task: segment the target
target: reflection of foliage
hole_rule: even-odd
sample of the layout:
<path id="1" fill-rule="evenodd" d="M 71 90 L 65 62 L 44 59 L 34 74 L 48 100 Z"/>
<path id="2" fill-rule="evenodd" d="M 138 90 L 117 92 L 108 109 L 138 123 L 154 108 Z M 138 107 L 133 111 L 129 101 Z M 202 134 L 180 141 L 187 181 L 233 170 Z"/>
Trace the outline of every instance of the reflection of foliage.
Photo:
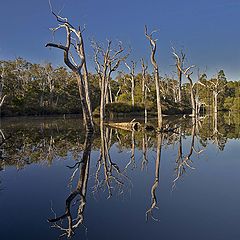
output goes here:
<path id="1" fill-rule="evenodd" d="M 223 150 L 228 138 L 239 138 L 239 130 L 240 120 L 239 116 L 231 115 L 219 115 L 216 123 L 213 117 L 207 116 L 198 121 L 193 124 L 189 118 L 165 118 L 163 124 L 168 129 L 175 129 L 174 131 L 157 134 L 153 132 L 143 132 L 118 130 L 104 127 L 103 125 L 96 129 L 93 140 L 89 141 L 83 134 L 82 124 L 80 124 L 78 119 L 41 119 L 41 121 L 32 119 L 29 123 L 26 118 L 20 122 L 19 120 L 2 121 L 2 125 L 1 148 L 1 168 L 11 165 L 21 168 L 28 164 L 37 163 L 46 163 L 50 165 L 54 159 L 69 157 L 75 161 L 73 172 L 70 182 L 71 186 L 79 172 L 79 177 L 77 185 L 66 199 L 65 210 L 64 214 L 49 220 L 55 227 L 63 231 L 63 236 L 72 236 L 77 227 L 84 225 L 84 210 L 86 206 L 86 196 L 87 184 L 90 174 L 95 177 L 95 182 L 93 188 L 93 193 L 96 194 L 101 191 L 106 191 L 108 198 L 115 194 L 122 194 L 132 184 L 130 179 L 127 175 L 130 169 L 134 169 L 138 167 L 138 160 L 135 161 L 135 152 L 137 148 L 142 152 L 141 169 L 145 169 L 148 164 L 148 150 L 156 151 L 155 173 L 153 183 L 150 191 L 151 203 L 146 213 L 147 219 L 159 220 L 153 214 L 158 207 L 157 192 L 159 185 L 161 151 L 174 145 L 177 145 L 178 156 L 176 160 L 176 175 L 174 183 L 183 176 L 187 168 L 191 169 L 194 156 L 196 156 L 210 143 L 216 144 L 220 150 Z M 122 166 L 116 160 L 112 159 L 111 152 L 112 145 L 120 151 L 129 152 L 129 160 L 127 164 Z M 93 173 L 89 173 L 89 169 L 90 153 L 91 149 L 99 151 L 100 157 L 96 164 L 96 168 Z M 181 148 L 190 140 L 189 149 Z"/>
<path id="2" fill-rule="evenodd" d="M 30 164 L 36 162 L 45 161 L 51 164 L 52 160 L 57 157 L 65 157 L 69 153 L 71 153 L 73 158 L 76 158 L 78 153 L 82 148 L 83 138 L 81 134 L 82 131 L 81 128 L 77 129 L 72 128 L 72 124 L 80 120 L 71 120 L 71 124 L 64 120 L 50 121 L 49 120 L 42 122 L 28 123 L 24 126 L 14 123 L 6 126 L 4 129 L 6 133 L 11 134 L 11 138 L 6 142 L 4 147 L 5 153 L 6 164 L 12 165 L 13 164 L 20 168 L 26 164 Z M 77 124 L 77 126 L 81 124 Z"/>
<path id="3" fill-rule="evenodd" d="M 77 159 L 82 149 L 84 141 L 84 137 L 82 134 L 82 129 L 78 119 L 60 119 L 56 120 L 46 119 L 38 120 L 31 119 L 30 122 L 26 119 L 21 122 L 12 120 L 7 123 L 2 120 L 2 129 L 7 139 L 1 146 L 1 154 L 4 159 L 6 165 L 14 165 L 20 168 L 27 164 L 41 162 L 45 162 L 51 164 L 52 160 L 59 157 L 63 158 L 70 154 L 72 158 Z M 217 131 L 213 132 L 215 128 L 213 118 L 210 116 L 205 117 L 201 122 L 201 127 L 198 127 L 196 136 L 199 142 L 204 148 L 211 142 L 217 145 L 220 150 L 223 150 L 228 138 L 238 139 L 240 136 L 240 117 L 237 115 L 222 115 L 218 115 Z M 134 132 L 134 140 L 131 132 L 120 130 L 114 130 L 118 134 L 112 134 L 111 140 L 108 144 L 108 149 L 115 143 L 119 151 L 131 150 L 132 154 L 132 160 L 134 160 L 134 148 L 143 149 L 143 134 L 140 132 Z M 177 118 L 172 118 L 164 119 L 164 124 L 177 129 L 181 126 L 182 137 L 191 135 L 191 119 Z M 150 132 L 145 137 L 145 142 L 147 142 L 147 148 L 152 149 L 156 148 L 156 136 Z M 179 140 L 179 134 L 168 134 L 164 140 L 167 145 L 176 144 Z M 101 148 L 101 139 L 99 130 L 97 128 L 92 148 L 97 150 Z"/>

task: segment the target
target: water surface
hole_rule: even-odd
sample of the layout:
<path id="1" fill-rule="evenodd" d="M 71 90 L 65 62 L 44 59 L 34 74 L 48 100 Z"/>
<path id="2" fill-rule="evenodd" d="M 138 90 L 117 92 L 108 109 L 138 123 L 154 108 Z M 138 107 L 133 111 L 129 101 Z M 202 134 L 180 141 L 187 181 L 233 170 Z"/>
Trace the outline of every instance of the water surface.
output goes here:
<path id="1" fill-rule="evenodd" d="M 162 134 L 125 131 L 117 129 L 95 127 L 97 132 L 92 136 L 86 135 L 83 130 L 83 124 L 79 118 L 35 118 L 3 119 L 0 124 L 3 135 L 1 140 L 0 185 L 0 235 L 2 240 L 29 239 L 54 239 L 71 237 L 75 239 L 183 239 L 208 239 L 215 240 L 240 238 L 240 206 L 240 190 L 238 186 L 240 179 L 240 171 L 239 124 L 238 117 L 229 118 L 222 116 L 216 124 L 210 116 L 203 119 L 193 126 L 191 119 L 179 118 L 166 118 L 164 124 L 170 127 L 172 131 Z"/>

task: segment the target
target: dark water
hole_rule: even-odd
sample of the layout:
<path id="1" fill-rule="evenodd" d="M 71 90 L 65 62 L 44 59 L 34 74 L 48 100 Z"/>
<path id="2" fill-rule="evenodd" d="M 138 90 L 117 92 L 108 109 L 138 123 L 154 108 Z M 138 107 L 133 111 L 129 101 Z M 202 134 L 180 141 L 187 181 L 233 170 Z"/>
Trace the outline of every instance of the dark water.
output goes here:
<path id="1" fill-rule="evenodd" d="M 1 123 L 1 129 L 4 136 L 1 137 L 0 188 L 0 240 L 26 239 L 37 240 L 58 239 L 62 234 L 63 240 L 68 235 L 75 239 L 181 239 L 188 240 L 192 239 L 231 240 L 240 239 L 240 173 L 239 120 L 238 116 L 221 116 L 216 123 L 208 116 L 193 126 L 191 119 L 177 118 L 165 119 L 164 124 L 169 126 L 172 131 L 163 134 L 132 132 L 107 128 L 97 128 L 94 136 L 86 136 L 83 130 L 82 122 L 77 118 L 58 119 L 52 118 L 47 119 L 37 118 L 3 119 Z"/>

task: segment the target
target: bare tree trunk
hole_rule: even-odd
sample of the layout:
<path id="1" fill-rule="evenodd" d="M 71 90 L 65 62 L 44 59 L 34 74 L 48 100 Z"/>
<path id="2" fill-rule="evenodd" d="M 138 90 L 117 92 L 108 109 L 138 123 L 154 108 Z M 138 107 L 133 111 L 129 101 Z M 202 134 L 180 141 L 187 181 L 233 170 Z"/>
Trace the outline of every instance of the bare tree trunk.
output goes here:
<path id="1" fill-rule="evenodd" d="M 145 36 L 146 36 L 150 43 L 151 49 L 151 61 L 154 68 L 154 76 L 156 89 L 157 103 L 158 122 L 158 127 L 161 128 L 162 126 L 162 108 L 161 104 L 160 89 L 160 81 L 158 65 L 155 59 L 156 49 L 156 40 L 153 40 L 152 35 L 155 32 L 153 32 L 149 35 L 147 31 L 147 27 L 145 25 Z"/>
<path id="2" fill-rule="evenodd" d="M 218 93 L 215 91 L 213 91 L 214 105 L 214 113 L 217 113 L 218 111 Z"/>
<path id="3" fill-rule="evenodd" d="M 191 98 L 192 112 L 192 117 L 195 118 L 196 116 L 196 103 L 194 93 L 192 80 L 189 80 L 190 84 L 190 94 Z"/>
<path id="4" fill-rule="evenodd" d="M 89 94 L 89 77 L 87 68 L 85 52 L 84 44 L 81 31 L 79 31 L 79 35 L 81 40 L 80 44 L 79 49 L 80 56 L 84 59 L 82 68 L 83 70 L 84 87 L 86 95 L 86 101 L 90 119 L 93 119 L 92 113 L 92 109 L 91 102 Z M 93 124 L 93 120 L 92 120 L 92 124 Z"/>
<path id="5" fill-rule="evenodd" d="M 179 83 L 178 88 L 178 101 L 181 102 L 182 100 L 182 90 L 181 92 L 182 84 L 182 72 L 178 70 L 178 85 Z"/>
<path id="6" fill-rule="evenodd" d="M 182 100 L 182 90 L 181 92 L 182 84 L 182 73 L 183 75 L 182 71 L 184 62 L 186 56 L 181 50 L 181 56 L 179 57 L 176 52 L 174 48 L 172 46 L 173 52 L 174 57 L 175 55 L 176 60 L 176 64 L 178 80 L 178 101 L 181 102 Z"/>
<path id="7" fill-rule="evenodd" d="M 194 73 L 190 70 L 196 66 L 193 65 L 185 69 L 183 69 L 183 64 L 185 57 L 185 55 L 182 51 L 181 54 L 181 58 L 179 57 L 174 48 L 173 49 L 173 55 L 175 56 L 176 60 L 176 66 L 178 71 L 179 79 L 180 80 L 181 80 L 180 77 L 182 78 L 182 74 L 181 76 L 179 72 L 180 72 L 185 75 L 185 76 L 188 80 L 190 85 L 190 94 L 192 109 L 192 117 L 195 118 L 196 116 L 196 102 L 194 92 L 194 86 L 193 82 L 191 78 L 191 75 Z"/>
<path id="8" fill-rule="evenodd" d="M 106 50 L 105 50 L 95 42 L 92 42 L 93 47 L 95 52 L 95 55 L 94 60 L 97 67 L 97 72 L 99 76 L 100 80 L 100 88 L 101 92 L 100 105 L 100 122 L 103 122 L 105 118 L 105 108 L 106 104 L 109 100 L 112 101 L 112 95 L 110 87 L 111 74 L 118 69 L 120 63 L 126 59 L 128 55 L 122 56 L 121 55 L 124 50 L 122 47 L 121 43 L 119 43 L 119 49 L 117 50 L 115 49 L 113 54 L 111 55 L 112 50 L 111 47 L 112 42 L 108 40 L 108 44 Z"/>
<path id="9" fill-rule="evenodd" d="M 50 43 L 46 44 L 46 47 L 53 47 L 58 48 L 64 51 L 64 61 L 67 66 L 71 69 L 76 77 L 78 85 L 83 114 L 84 121 L 86 130 L 90 132 L 93 131 L 93 126 L 94 128 L 92 113 L 91 104 L 89 96 L 88 81 L 88 76 L 86 64 L 86 60 L 83 41 L 81 28 L 79 27 L 77 31 L 73 26 L 73 25 L 69 23 L 67 19 L 57 15 L 52 11 L 53 15 L 55 16 L 57 20 L 60 24 L 57 28 L 53 29 L 54 32 L 61 28 L 65 28 L 66 32 L 66 46 L 60 44 Z M 80 64 L 77 64 L 70 52 L 71 45 L 72 47 L 73 45 L 80 60 Z M 71 42 L 73 38 L 73 34 L 76 41 L 76 43 Z"/>
<path id="10" fill-rule="evenodd" d="M 113 103 L 113 99 L 111 87 L 110 80 L 108 86 L 109 99 L 110 103 Z"/>
<path id="11" fill-rule="evenodd" d="M 3 62 L 0 66 L 2 66 L 2 70 L 0 76 L 0 108 L 1 108 L 3 104 L 6 97 L 6 95 L 3 95 L 4 83 L 4 81 L 5 67 Z"/>
<path id="12" fill-rule="evenodd" d="M 148 66 L 146 65 L 145 64 L 143 59 L 141 59 L 142 73 L 142 103 L 144 103 L 144 117 L 145 127 L 147 124 L 147 102 L 146 104 L 147 96 L 147 91 L 148 89 L 146 79 L 146 73 Z"/>
<path id="13" fill-rule="evenodd" d="M 131 68 L 126 62 L 125 64 L 128 69 L 129 69 L 131 77 L 131 95 L 132 107 L 134 107 L 135 103 L 134 97 L 135 91 L 135 71 L 136 63 L 133 61 L 131 61 L 132 65 L 131 63 Z"/>

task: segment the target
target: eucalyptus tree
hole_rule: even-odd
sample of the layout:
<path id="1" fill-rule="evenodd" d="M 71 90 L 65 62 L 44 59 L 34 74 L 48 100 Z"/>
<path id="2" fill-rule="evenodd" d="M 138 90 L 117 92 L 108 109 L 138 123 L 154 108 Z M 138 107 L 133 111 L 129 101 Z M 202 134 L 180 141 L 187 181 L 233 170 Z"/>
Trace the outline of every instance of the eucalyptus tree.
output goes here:
<path id="1" fill-rule="evenodd" d="M 218 100 L 220 93 L 224 92 L 227 85 L 226 79 L 223 70 L 221 70 L 217 73 L 216 77 L 214 77 L 207 81 L 199 81 L 199 85 L 200 84 L 211 91 L 212 92 L 213 102 L 213 113 L 217 113 L 218 111 Z"/>
<path id="2" fill-rule="evenodd" d="M 55 32 L 61 29 L 64 29 L 66 33 L 66 41 L 65 45 L 60 44 L 51 42 L 46 44 L 46 47 L 52 47 L 57 48 L 63 50 L 64 54 L 64 63 L 71 69 L 75 76 L 77 81 L 83 114 L 84 121 L 87 131 L 93 131 L 93 126 L 94 126 L 92 114 L 92 110 L 91 103 L 89 95 L 89 83 L 87 66 L 86 59 L 84 43 L 82 34 L 85 28 L 81 29 L 81 27 L 76 28 L 69 22 L 67 18 L 59 16 L 52 11 L 52 13 L 56 18 L 57 23 L 58 21 L 58 26 L 51 29 L 54 33 Z M 72 50 L 74 50 L 75 54 L 78 58 L 78 64 L 76 58 L 72 55 Z"/>

